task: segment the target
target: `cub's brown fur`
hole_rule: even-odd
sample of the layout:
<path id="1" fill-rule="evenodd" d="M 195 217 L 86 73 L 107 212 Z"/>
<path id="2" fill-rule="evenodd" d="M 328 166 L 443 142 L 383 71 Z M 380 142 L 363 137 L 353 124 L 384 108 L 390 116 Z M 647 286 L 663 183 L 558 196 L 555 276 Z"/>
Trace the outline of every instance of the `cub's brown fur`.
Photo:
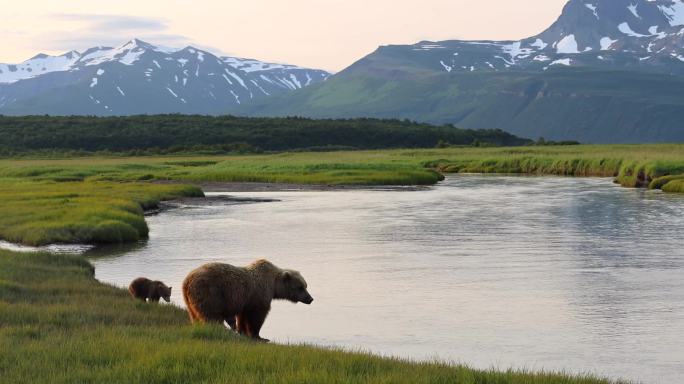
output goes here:
<path id="1" fill-rule="evenodd" d="M 167 286 L 161 281 L 153 281 L 146 278 L 142 277 L 134 280 L 129 286 L 129 292 L 133 298 L 151 302 L 159 302 L 160 298 L 163 298 L 166 302 L 170 302 L 170 299 L 172 288 Z"/>
<path id="2" fill-rule="evenodd" d="M 244 335 L 260 340 L 267 340 L 260 337 L 259 332 L 270 310 L 272 299 L 280 299 L 309 304 L 314 300 L 307 290 L 307 283 L 298 271 L 280 269 L 266 260 L 258 260 L 245 267 L 237 267 L 227 264 L 213 263 L 202 266 L 191 272 L 183 282 L 183 295 L 192 322 L 227 322 L 232 329 Z"/>

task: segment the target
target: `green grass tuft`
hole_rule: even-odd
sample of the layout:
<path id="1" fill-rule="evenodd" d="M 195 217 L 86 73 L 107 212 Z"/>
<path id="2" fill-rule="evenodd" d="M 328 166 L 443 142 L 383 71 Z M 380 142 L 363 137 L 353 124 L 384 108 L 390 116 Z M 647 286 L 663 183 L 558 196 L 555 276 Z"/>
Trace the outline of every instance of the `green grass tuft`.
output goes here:
<path id="1" fill-rule="evenodd" d="M 133 183 L 14 181 L 0 179 L 0 237 L 8 241 L 31 245 L 43 245 L 53 243 L 112 243 L 133 242 L 147 237 L 149 230 L 143 216 L 143 210 L 156 207 L 160 201 L 185 196 L 194 196 L 201 195 L 200 188 L 178 185 L 160 185 Z"/>
<path id="2" fill-rule="evenodd" d="M 684 177 L 678 179 L 676 179 L 667 183 L 667 184 L 662 187 L 662 190 L 666 192 L 679 193 L 684 193 Z"/>

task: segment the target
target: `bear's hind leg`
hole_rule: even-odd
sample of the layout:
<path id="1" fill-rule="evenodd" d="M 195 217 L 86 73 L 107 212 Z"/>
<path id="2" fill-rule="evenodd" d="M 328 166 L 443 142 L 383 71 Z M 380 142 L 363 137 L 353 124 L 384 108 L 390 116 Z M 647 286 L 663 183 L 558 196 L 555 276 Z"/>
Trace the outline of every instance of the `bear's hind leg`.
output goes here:
<path id="1" fill-rule="evenodd" d="M 200 317 L 192 305 L 189 305 L 188 308 L 188 313 L 190 318 L 191 324 L 201 321 L 201 319 Z"/>

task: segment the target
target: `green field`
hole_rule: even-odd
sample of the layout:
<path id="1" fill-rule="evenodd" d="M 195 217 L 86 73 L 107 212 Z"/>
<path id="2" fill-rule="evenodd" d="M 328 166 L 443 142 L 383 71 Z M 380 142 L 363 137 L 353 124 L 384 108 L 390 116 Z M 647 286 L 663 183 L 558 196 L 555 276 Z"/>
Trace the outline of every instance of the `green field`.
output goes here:
<path id="1" fill-rule="evenodd" d="M 478 371 L 462 366 L 433 363 L 416 363 L 361 354 L 302 346 L 288 346 L 256 343 L 234 336 L 220 327 L 190 326 L 186 312 L 171 305 L 144 304 L 129 298 L 127 292 L 99 283 L 93 277 L 92 268 L 82 257 L 47 254 L 21 254 L 0 250 L 0 382 L 7 383 L 347 383 L 441 383 L 478 384 L 494 383 L 557 384 L 609 384 L 607 379 L 541 373 Z"/>
<path id="2" fill-rule="evenodd" d="M 174 157 L 88 157 L 65 159 L 0 159 L 0 238 L 14 242 L 35 245 L 59 242 L 111 243 L 133 241 L 146 237 L 147 231 L 142 210 L 155 206 L 159 201 L 184 196 L 197 196 L 202 194 L 198 188 L 184 185 L 161 185 L 160 181 L 194 184 L 205 182 L 260 182 L 335 185 L 432 185 L 443 179 L 444 174 L 460 172 L 613 177 L 625 187 L 648 186 L 668 192 L 684 192 L 684 145 L 616 145 L 612 146 L 553 146 L 486 148 L 461 148 L 328 152 L 303 152 L 257 155 Z"/>

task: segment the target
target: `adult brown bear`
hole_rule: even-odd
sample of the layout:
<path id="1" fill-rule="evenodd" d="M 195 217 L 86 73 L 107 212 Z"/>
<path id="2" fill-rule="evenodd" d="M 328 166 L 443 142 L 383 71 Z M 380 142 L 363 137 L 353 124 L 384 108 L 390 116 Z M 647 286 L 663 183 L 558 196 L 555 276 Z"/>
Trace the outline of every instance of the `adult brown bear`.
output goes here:
<path id="1" fill-rule="evenodd" d="M 307 283 L 298 271 L 281 269 L 266 260 L 258 260 L 245 267 L 236 267 L 228 264 L 214 263 L 204 265 L 191 272 L 183 282 L 183 295 L 192 322 L 227 322 L 232 329 L 244 335 L 258 340 L 269 341 L 260 337 L 259 333 L 270 310 L 272 299 L 280 299 L 309 304 L 314 300 L 307 290 Z"/>

